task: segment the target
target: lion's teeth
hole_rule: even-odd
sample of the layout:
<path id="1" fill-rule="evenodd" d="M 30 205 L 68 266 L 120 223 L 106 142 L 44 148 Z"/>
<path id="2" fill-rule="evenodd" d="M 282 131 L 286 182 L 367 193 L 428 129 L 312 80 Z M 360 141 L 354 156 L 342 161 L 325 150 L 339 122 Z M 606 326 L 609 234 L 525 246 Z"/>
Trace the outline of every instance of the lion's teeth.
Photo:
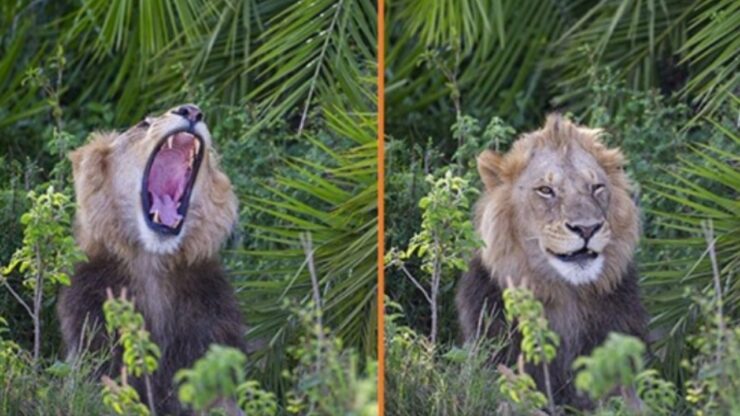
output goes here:
<path id="1" fill-rule="evenodd" d="M 153 216 L 153 222 L 158 224 L 161 223 L 160 218 L 159 211 L 157 210 L 155 210 Z"/>
<path id="2" fill-rule="evenodd" d="M 174 134 L 167 139 L 167 145 L 168 149 L 172 149 L 173 148 Z"/>
<path id="3" fill-rule="evenodd" d="M 171 228 L 177 228 L 181 221 L 181 219 L 179 218 L 177 219 L 176 219 L 174 224 L 173 224 Z"/>
<path id="4" fill-rule="evenodd" d="M 194 154 L 198 154 L 200 149 L 200 143 L 198 139 L 195 139 L 194 142 Z"/>

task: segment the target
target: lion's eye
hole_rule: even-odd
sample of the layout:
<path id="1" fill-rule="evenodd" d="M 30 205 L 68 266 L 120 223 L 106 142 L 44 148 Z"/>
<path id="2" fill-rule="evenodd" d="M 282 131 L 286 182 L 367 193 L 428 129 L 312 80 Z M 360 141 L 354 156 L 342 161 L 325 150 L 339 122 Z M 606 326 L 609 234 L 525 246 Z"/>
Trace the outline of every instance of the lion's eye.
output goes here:
<path id="1" fill-rule="evenodd" d="M 593 195 L 597 195 L 602 192 L 605 188 L 606 187 L 602 184 L 594 184 L 596 185 L 592 185 L 592 193 Z"/>
<path id="2" fill-rule="evenodd" d="M 551 187 L 547 186 L 541 186 L 535 189 L 535 191 L 540 195 L 546 198 L 550 198 L 554 196 L 555 194 L 554 190 Z"/>
<path id="3" fill-rule="evenodd" d="M 151 123 L 151 117 L 146 117 L 145 119 L 139 122 L 136 126 L 138 128 L 146 128 L 150 127 Z"/>

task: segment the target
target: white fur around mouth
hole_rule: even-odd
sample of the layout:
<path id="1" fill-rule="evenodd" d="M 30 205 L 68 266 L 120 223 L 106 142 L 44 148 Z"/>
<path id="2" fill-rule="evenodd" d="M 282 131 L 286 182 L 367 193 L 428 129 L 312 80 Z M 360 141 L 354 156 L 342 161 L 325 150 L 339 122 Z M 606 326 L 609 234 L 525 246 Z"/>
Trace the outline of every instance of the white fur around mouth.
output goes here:
<path id="1" fill-rule="evenodd" d="M 604 263 L 604 256 L 589 250 L 583 255 L 592 257 L 577 261 L 567 261 L 560 258 L 561 257 L 548 252 L 546 256 L 549 263 L 561 277 L 570 283 L 576 285 L 584 284 L 596 281 L 599 277 L 602 271 Z"/>

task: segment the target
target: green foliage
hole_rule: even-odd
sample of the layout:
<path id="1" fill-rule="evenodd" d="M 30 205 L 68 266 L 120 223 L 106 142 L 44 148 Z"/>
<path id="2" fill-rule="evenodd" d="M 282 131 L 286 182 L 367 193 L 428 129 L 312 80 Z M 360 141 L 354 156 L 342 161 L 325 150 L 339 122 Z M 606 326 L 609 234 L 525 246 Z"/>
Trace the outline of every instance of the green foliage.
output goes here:
<path id="1" fill-rule="evenodd" d="M 70 231 L 71 225 L 71 211 L 72 205 L 68 197 L 62 193 L 56 192 L 51 185 L 44 193 L 29 192 L 28 197 L 31 202 L 31 209 L 20 217 L 24 228 L 23 245 L 12 256 L 9 264 L 2 269 L 2 274 L 6 276 L 16 270 L 25 276 L 24 285 L 31 289 L 36 291 L 36 285 L 45 279 L 51 287 L 58 284 L 69 285 L 70 281 L 69 274 L 74 263 L 85 257 L 76 246 Z"/>
<path id="2" fill-rule="evenodd" d="M 178 396 L 181 402 L 189 405 L 196 411 L 214 410 L 218 405 L 232 401 L 248 414 L 258 416 L 271 416 L 277 413 L 277 404 L 274 394 L 261 390 L 257 381 L 245 381 L 246 356 L 240 351 L 234 348 L 217 345 L 211 345 L 207 353 L 189 369 L 181 369 L 175 376 L 175 382 L 179 385 Z"/>
<path id="3" fill-rule="evenodd" d="M 133 302 L 127 299 L 125 289 L 118 298 L 114 298 L 112 292 L 108 291 L 108 300 L 102 305 L 107 329 L 110 334 L 117 334 L 123 349 L 123 362 L 127 369 L 136 377 L 153 374 L 158 367 L 158 363 L 161 353 L 158 346 L 150 339 L 150 334 L 144 327 L 144 317 L 136 311 Z"/>
<path id="4" fill-rule="evenodd" d="M 438 179 L 428 175 L 427 180 L 431 186 L 430 192 L 418 202 L 422 212 L 421 231 L 412 238 L 403 258 L 409 258 L 415 254 L 422 259 L 422 270 L 431 276 L 445 268 L 444 272 L 465 270 L 467 258 L 480 244 L 473 227 L 469 212 L 470 202 L 468 197 L 476 192 L 468 186 L 468 182 L 462 178 L 453 176 L 451 171 L 447 171 L 443 177 Z"/>
<path id="5" fill-rule="evenodd" d="M 344 349 L 340 339 L 333 336 L 322 324 L 321 311 L 311 309 L 309 304 L 309 309 L 300 309 L 294 310 L 306 332 L 300 336 L 298 344 L 290 348 L 289 353 L 298 363 L 292 370 L 284 375 L 294 387 L 288 392 L 286 410 L 288 414 L 370 416 L 378 415 L 377 397 L 377 369 L 374 363 L 368 362 L 363 372 L 359 367 L 359 359 L 355 351 Z"/>
<path id="6" fill-rule="evenodd" d="M 67 196 L 54 190 L 53 186 L 49 186 L 44 193 L 28 192 L 31 208 L 21 216 L 20 221 L 24 228 L 22 244 L 13 254 L 8 265 L 0 269 L 0 281 L 27 313 L 33 322 L 34 332 L 33 357 L 34 361 L 39 361 L 42 346 L 41 321 L 43 310 L 43 297 L 45 291 L 49 292 L 58 285 L 70 285 L 69 274 L 74 264 L 84 258 L 84 254 L 77 248 L 70 231 L 71 225 L 71 204 Z M 33 292 L 33 302 L 27 302 L 9 283 L 7 277 L 16 271 L 24 277 L 23 285 Z"/>
<path id="7" fill-rule="evenodd" d="M 136 390 L 128 384 L 125 369 L 122 375 L 122 380 L 120 384 L 106 376 L 102 377 L 103 387 L 103 403 L 117 415 L 150 416 L 150 410 L 143 404 Z"/>
<path id="8" fill-rule="evenodd" d="M 354 112 L 337 108 L 324 111 L 326 127 L 316 131 L 304 131 L 302 153 L 281 159 L 281 169 L 271 169 L 270 176 L 260 180 L 256 192 L 246 192 L 242 198 L 247 212 L 260 217 L 261 221 L 244 225 L 257 243 L 251 246 L 255 248 L 233 252 L 242 259 L 244 266 L 233 271 L 240 277 L 241 298 L 252 328 L 247 337 L 264 340 L 270 345 L 258 352 L 255 359 L 265 359 L 264 375 L 259 375 L 263 385 L 284 391 L 289 388 L 281 374 L 292 365 L 288 360 L 287 347 L 300 342 L 301 324 L 283 305 L 285 300 L 298 302 L 306 306 L 313 297 L 308 255 L 310 251 L 323 301 L 321 306 L 325 324 L 333 329 L 345 347 L 359 351 L 362 357 L 373 357 L 377 351 L 376 337 L 377 231 L 377 147 L 375 114 Z M 301 241 L 301 235 L 311 235 L 312 246 L 308 249 Z M 253 266 L 255 261 L 261 265 L 256 271 Z"/>
<path id="9" fill-rule="evenodd" d="M 600 346 L 594 349 L 590 356 L 577 358 L 573 366 L 577 373 L 574 383 L 578 389 L 585 392 L 594 400 L 598 400 L 603 404 L 599 414 L 627 415 L 636 413 L 654 415 L 664 415 L 673 414 L 677 399 L 675 385 L 662 379 L 655 369 L 645 369 L 643 359 L 645 352 L 645 345 L 638 338 L 616 333 L 610 333 L 606 341 Z M 619 392 L 622 397 L 607 397 Z M 637 397 L 641 402 L 637 402 Z"/>
<path id="10" fill-rule="evenodd" d="M 652 214 L 659 218 L 667 236 L 655 240 L 655 245 L 663 250 L 662 258 L 647 265 L 648 272 L 645 284 L 649 289 L 648 298 L 656 312 L 654 327 L 669 329 L 667 336 L 656 345 L 665 352 L 662 364 L 670 379 L 677 382 L 687 376 L 679 364 L 696 353 L 685 340 L 693 335 L 703 335 L 707 326 L 713 324 L 714 314 L 701 309 L 693 297 L 701 295 L 723 304 L 723 318 L 728 328 L 739 323 L 740 311 L 736 306 L 740 295 L 737 285 L 732 283 L 740 262 L 740 221 L 737 191 L 740 187 L 740 177 L 737 166 L 740 138 L 723 124 L 715 122 L 714 127 L 725 136 L 712 143 L 692 146 L 690 153 L 682 156 L 679 166 L 670 173 L 669 180 L 652 182 L 649 187 L 656 194 L 675 204 L 673 209 L 654 209 Z"/>
<path id="11" fill-rule="evenodd" d="M 470 204 L 468 195 L 474 193 L 464 178 L 454 176 L 449 169 L 442 178 L 436 179 L 431 175 L 426 178 L 431 187 L 429 193 L 419 201 L 419 206 L 422 211 L 421 231 L 412 237 L 406 250 L 402 251 L 394 247 L 386 254 L 385 261 L 387 265 L 399 268 L 415 285 L 422 292 L 428 303 L 432 314 L 430 337 L 432 342 L 436 342 L 438 329 L 438 298 L 443 280 L 443 276 L 448 276 L 452 273 L 465 270 L 467 259 L 480 244 L 468 212 Z M 408 270 L 404 264 L 415 255 L 421 259 L 421 267 L 431 287 L 427 290 Z"/>
<path id="12" fill-rule="evenodd" d="M 126 297 L 126 292 L 124 288 L 119 297 L 115 299 L 110 287 L 107 294 L 108 298 L 103 305 L 103 310 L 107 331 L 112 335 L 117 333 L 119 343 L 123 349 L 121 375 L 120 383 L 106 377 L 104 381 L 104 404 L 119 414 L 128 414 L 147 415 L 154 412 L 155 399 L 150 382 L 150 376 L 156 371 L 161 353 L 158 346 L 150 339 L 150 334 L 144 327 L 144 317 L 136 311 L 133 302 Z M 127 382 L 127 375 L 129 370 L 134 377 L 142 377 L 145 383 L 148 402 L 150 406 L 149 410 L 141 404 L 138 394 Z"/>
<path id="13" fill-rule="evenodd" d="M 8 333 L 7 322 L 4 318 L 0 317 L 0 374 L 5 374 L 4 378 L 9 380 L 13 378 L 13 374 L 23 370 L 23 363 L 21 357 L 19 356 L 22 352 L 20 347 L 12 341 L 3 338 L 4 334 Z"/>
<path id="14" fill-rule="evenodd" d="M 415 415 L 422 409 L 425 414 L 458 416 L 469 415 L 498 414 L 501 396 L 496 384 L 491 382 L 499 377 L 496 369 L 489 365 L 492 356 L 502 349 L 503 341 L 471 343 L 460 348 L 447 344 L 432 344 L 426 336 L 401 323 L 404 317 L 398 304 L 388 299 L 385 303 L 387 310 L 385 325 L 386 355 L 385 388 L 386 415 Z"/>
<path id="15" fill-rule="evenodd" d="M 643 371 L 636 376 L 636 382 L 637 386 L 636 391 L 637 395 L 647 407 L 648 413 L 658 415 L 669 415 L 674 413 L 679 398 L 674 384 L 661 378 L 657 370 L 653 369 L 648 369 Z"/>
<path id="16" fill-rule="evenodd" d="M 512 410 L 518 413 L 527 413 L 543 407 L 547 405 L 547 397 L 539 391 L 533 378 L 525 372 L 522 358 L 520 358 L 516 373 L 504 365 L 499 365 L 498 368 L 500 375 L 497 381 L 502 395 L 514 405 Z"/>
<path id="17" fill-rule="evenodd" d="M 547 364 L 553 360 L 557 352 L 557 348 L 560 342 L 557 334 L 548 328 L 547 319 L 545 318 L 543 306 L 526 287 L 513 287 L 510 283 L 508 288 L 504 290 L 503 297 L 507 320 L 516 321 L 517 330 L 522 335 L 521 348 L 525 361 L 537 364 Z"/>
<path id="18" fill-rule="evenodd" d="M 549 403 L 549 409 L 551 413 L 555 412 L 552 387 L 550 384 L 548 364 L 555 358 L 560 341 L 559 336 L 553 331 L 549 329 L 543 306 L 526 286 L 526 282 L 520 287 L 514 287 L 512 279 L 508 278 L 507 287 L 503 292 L 503 298 L 506 317 L 509 322 L 516 322 L 516 328 L 521 337 L 520 347 L 521 353 L 518 376 L 503 366 L 498 366 L 503 375 L 499 380 L 502 393 L 506 394 L 517 406 L 533 406 L 539 403 Z M 534 381 L 523 372 L 524 361 L 542 366 L 546 386 L 547 400 L 542 400 L 543 396 L 534 390 Z"/>
<path id="19" fill-rule="evenodd" d="M 645 345 L 636 338 L 618 333 L 610 333 L 605 343 L 594 349 L 589 357 L 579 357 L 574 363 L 574 367 L 578 372 L 575 382 L 577 388 L 588 393 L 594 399 L 600 399 L 620 386 L 632 386 L 635 382 L 636 375 L 644 369 L 643 356 L 645 352 Z"/>
<path id="20" fill-rule="evenodd" d="M 0 414 L 6 415 L 29 414 L 48 416 L 60 414 L 102 414 L 106 412 L 98 383 L 93 380 L 93 375 L 109 357 L 106 353 L 94 355 L 86 351 L 81 351 L 81 360 L 73 364 L 55 362 L 42 370 L 39 362 L 35 362 L 31 354 L 13 341 L 3 338 L 10 333 L 5 326 L 5 320 L 0 317 L 0 383 L 3 387 L 0 397 Z"/>
<path id="21" fill-rule="evenodd" d="M 735 317 L 726 313 L 722 291 L 692 296 L 693 302 L 705 320 L 688 339 L 689 346 L 699 352 L 689 359 L 684 359 L 681 364 L 691 377 L 685 381 L 686 401 L 701 415 L 727 411 L 728 415 L 740 411 L 740 403 L 738 396 L 740 389 L 737 379 L 740 372 L 740 328 Z"/>
<path id="22" fill-rule="evenodd" d="M 275 415 L 277 411 L 277 406 L 274 394 L 261 389 L 259 383 L 253 380 L 249 380 L 241 384 L 237 387 L 238 406 L 248 415 L 263 416 L 261 415 L 270 416 Z"/>

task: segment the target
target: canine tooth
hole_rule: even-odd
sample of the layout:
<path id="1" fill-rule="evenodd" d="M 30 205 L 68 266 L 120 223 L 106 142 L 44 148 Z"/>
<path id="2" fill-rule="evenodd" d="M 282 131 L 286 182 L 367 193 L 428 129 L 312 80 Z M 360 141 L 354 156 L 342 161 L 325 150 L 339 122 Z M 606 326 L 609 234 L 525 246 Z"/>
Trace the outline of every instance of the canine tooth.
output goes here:
<path id="1" fill-rule="evenodd" d="M 153 222 L 157 223 L 161 223 L 160 218 L 159 211 L 155 209 L 153 217 Z"/>
<path id="2" fill-rule="evenodd" d="M 172 149 L 173 147 L 174 135 L 170 136 L 169 137 L 167 140 L 167 145 L 168 149 Z"/>
<path id="3" fill-rule="evenodd" d="M 179 217 L 172 226 L 172 228 L 177 228 L 181 221 L 181 220 Z"/>
<path id="4" fill-rule="evenodd" d="M 195 139 L 194 142 L 194 153 L 197 154 L 199 153 L 200 148 L 200 144 L 199 140 Z"/>

